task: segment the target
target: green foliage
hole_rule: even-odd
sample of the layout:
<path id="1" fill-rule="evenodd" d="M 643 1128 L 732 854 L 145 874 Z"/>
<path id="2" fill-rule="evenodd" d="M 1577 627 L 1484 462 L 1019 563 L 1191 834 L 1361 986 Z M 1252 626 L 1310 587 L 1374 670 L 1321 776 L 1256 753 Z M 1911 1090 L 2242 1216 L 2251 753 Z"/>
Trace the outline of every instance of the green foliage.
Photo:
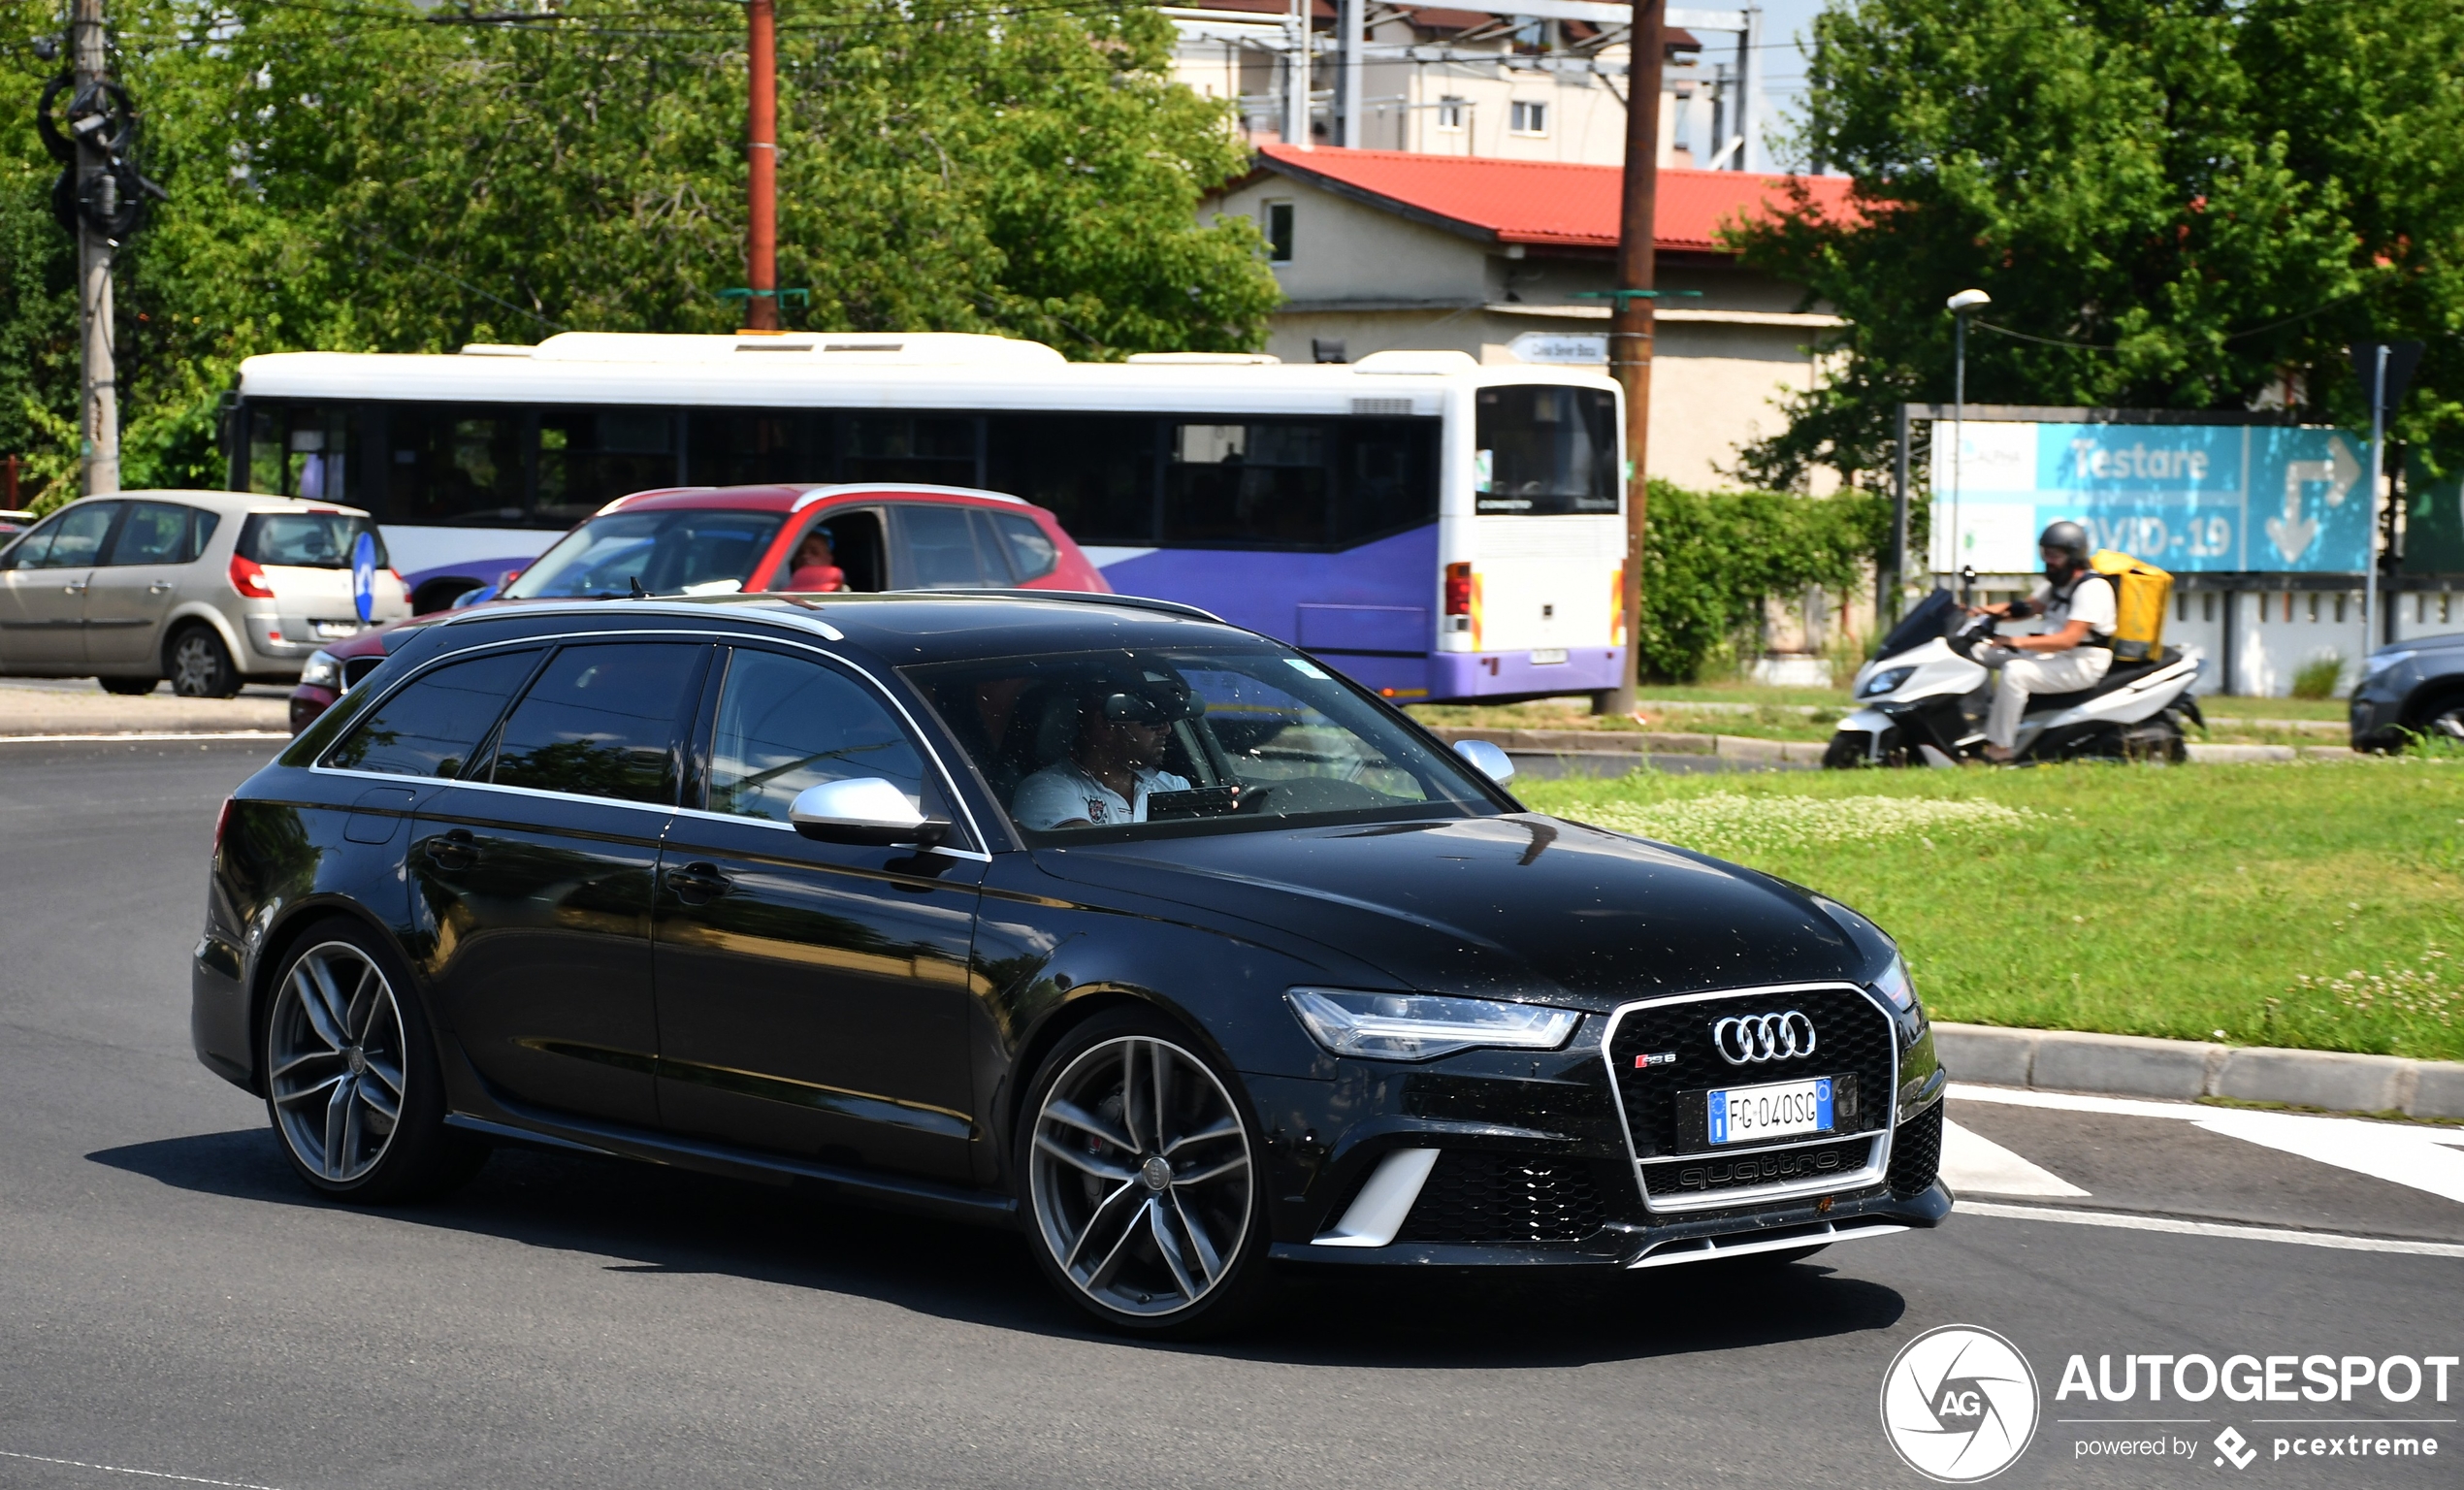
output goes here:
<path id="1" fill-rule="evenodd" d="M 1968 342 L 1971 402 L 2239 409 L 2289 374 L 2307 394 L 2306 415 L 2353 427 L 2367 423 L 2343 349 L 2372 336 L 2420 336 L 2430 345 L 2398 429 L 2401 437 L 2464 454 L 2464 180 L 2451 167 L 2464 128 L 2464 7 L 2426 0 L 1836 0 L 1819 18 L 1798 149 L 1857 178 L 1858 213 L 1828 222 L 1804 209 L 1737 236 L 1749 263 L 1799 282 L 1849 320 L 1829 343 L 1842 358 L 1837 375 L 1797 401 L 1790 430 L 1746 453 L 1745 472 L 1771 485 L 1795 484 L 1813 464 L 1863 473 L 1886 468 L 1897 402 L 1951 400 L 1954 357 L 1946 296 L 1973 285 L 1994 297 L 1980 320 L 2084 347 L 2042 344 L 1978 330 Z"/>
<path id="2" fill-rule="evenodd" d="M 172 192 L 119 261 L 124 484 L 219 485 L 211 405 L 242 357 L 282 349 L 439 351 L 470 341 L 533 341 L 558 329 L 720 333 L 740 325 L 741 308 L 717 293 L 744 283 L 744 11 L 722 0 L 577 0 L 474 19 L 471 11 L 381 0 L 328 6 L 290 0 L 131 0 L 113 5 L 114 68 L 146 109 L 150 174 Z M 1173 29 L 1156 10 L 1077 0 L 991 11 L 959 0 L 785 0 L 779 17 L 781 282 L 812 293 L 791 326 L 994 332 L 1050 340 L 1077 359 L 1114 359 L 1140 350 L 1253 348 L 1280 296 L 1249 223 L 1196 224 L 1201 193 L 1247 168 L 1223 106 L 1164 81 Z M 74 425 L 77 347 L 68 243 L 49 216 L 51 165 L 26 128 L 0 135 L 0 383 L 48 416 L 0 399 L 0 449 L 49 453 L 47 470 L 67 470 L 74 454 L 48 443 Z M 0 0 L 0 80 L 30 105 L 46 73 L 25 40 L 58 28 L 54 0 Z"/>
<path id="3" fill-rule="evenodd" d="M 1820 499 L 1763 492 L 1694 493 L 1656 479 L 1650 482 L 1642 621 L 1637 643 L 1646 675 L 1680 682 L 1694 681 L 1715 650 L 1757 624 L 1765 599 L 1820 584 L 1842 589 L 1858 580 L 1861 562 L 1873 552 L 1889 511 L 1881 501 L 1854 490 Z"/>
<path id="4" fill-rule="evenodd" d="M 2337 654 L 2331 653 L 2303 664 L 2296 669 L 2290 687 L 2291 696 L 2303 699 L 2325 699 L 2334 696 L 2344 669 L 2344 660 Z"/>

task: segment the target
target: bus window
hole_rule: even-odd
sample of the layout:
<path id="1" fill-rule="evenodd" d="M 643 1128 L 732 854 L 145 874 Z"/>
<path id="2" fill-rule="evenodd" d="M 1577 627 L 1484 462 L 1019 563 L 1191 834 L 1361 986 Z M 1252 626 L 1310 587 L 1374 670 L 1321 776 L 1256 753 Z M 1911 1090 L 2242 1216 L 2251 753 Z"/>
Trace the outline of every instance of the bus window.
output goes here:
<path id="1" fill-rule="evenodd" d="M 978 481 L 975 419 L 962 416 L 858 415 L 846 420 L 846 447 L 837 479 L 848 482 L 885 481 L 974 486 Z"/>
<path id="2" fill-rule="evenodd" d="M 674 452 L 675 415 L 665 407 L 621 406 L 599 408 L 551 408 L 540 411 L 535 506 L 540 517 L 567 523 L 589 515 L 610 501 L 635 491 L 680 484 L 681 477 Z"/>
<path id="3" fill-rule="evenodd" d="M 988 418 L 988 486 L 1050 509 L 1072 537 L 1084 544 L 1146 545 L 1154 543 L 1153 481 L 1155 419 L 1139 414 L 995 414 Z"/>
<path id="4" fill-rule="evenodd" d="M 729 409 L 696 411 L 688 416 L 687 480 L 694 484 L 720 486 L 782 482 L 821 482 L 830 480 L 833 468 L 830 437 L 833 421 L 828 415 L 786 410 Z"/>
<path id="5" fill-rule="evenodd" d="M 1475 430 L 1476 512 L 1501 515 L 1562 515 L 1619 511 L 1615 398 L 1606 391 L 1541 385 L 1512 385 L 1479 390 Z"/>
<path id="6" fill-rule="evenodd" d="M 358 502 L 364 482 L 354 479 L 350 468 L 352 412 L 345 406 L 321 405 L 263 405 L 251 410 L 248 448 L 247 489 L 256 492 L 326 501 Z"/>
<path id="7" fill-rule="evenodd" d="M 1239 424 L 1183 423 L 1174 426 L 1165 476 L 1162 539 L 1173 543 L 1216 542 L 1246 546 L 1324 546 L 1332 536 L 1328 427 L 1320 422 L 1264 421 Z"/>
<path id="8" fill-rule="evenodd" d="M 1436 420 L 1355 420 L 1342 426 L 1344 442 L 1343 482 L 1336 508 L 1336 542 L 1348 547 L 1438 520 L 1437 456 L 1440 422 Z"/>
<path id="9" fill-rule="evenodd" d="M 386 522 L 519 524 L 531 518 L 525 440 L 529 420 L 525 411 L 501 406 L 401 404 L 387 409 L 387 501 L 380 510 Z"/>

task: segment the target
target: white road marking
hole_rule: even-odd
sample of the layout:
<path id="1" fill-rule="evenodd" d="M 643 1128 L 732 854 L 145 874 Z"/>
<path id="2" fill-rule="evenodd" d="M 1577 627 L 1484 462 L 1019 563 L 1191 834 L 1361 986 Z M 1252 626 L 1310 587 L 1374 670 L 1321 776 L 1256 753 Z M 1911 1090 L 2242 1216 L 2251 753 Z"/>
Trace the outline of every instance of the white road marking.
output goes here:
<path id="1" fill-rule="evenodd" d="M 2464 1134 L 2451 1129 L 2354 1118 L 1972 1085 L 1954 1083 L 1950 1094 L 1962 1100 L 2189 1121 L 2208 1131 L 2423 1191 L 2464 1205 L 2464 1154 L 2451 1146 L 2464 1144 Z"/>
<path id="2" fill-rule="evenodd" d="M 2013 1151 L 1959 1124 L 1945 1120 L 1939 1174 L 1958 1195 L 1974 1191 L 2000 1195 L 2076 1198 L 2091 1194 Z"/>
<path id="3" fill-rule="evenodd" d="M 0 1457 L 181 1482 L 221 1487 L 231 1490 L 273 1490 L 273 1487 L 146 1470 L 128 1468 L 0 1450 Z"/>
<path id="4" fill-rule="evenodd" d="M 2348 1250 L 2464 1258 L 2464 1244 L 2409 1241 L 2187 1220 L 2173 1218 L 1961 1200 L 1956 1203 L 1955 1214 L 2241 1240 L 2275 1242 Z"/>

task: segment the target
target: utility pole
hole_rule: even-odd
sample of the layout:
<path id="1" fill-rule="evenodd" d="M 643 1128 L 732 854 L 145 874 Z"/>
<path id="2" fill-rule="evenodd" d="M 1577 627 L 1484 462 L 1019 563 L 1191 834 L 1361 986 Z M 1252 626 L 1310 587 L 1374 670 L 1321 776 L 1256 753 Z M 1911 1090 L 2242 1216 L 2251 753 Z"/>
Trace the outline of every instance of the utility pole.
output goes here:
<path id="1" fill-rule="evenodd" d="M 82 362 L 80 417 L 86 496 L 110 494 L 120 490 L 113 325 L 113 258 L 116 244 L 81 211 L 77 230 Z M 108 78 L 102 0 L 73 0 L 70 39 L 75 88 L 81 97 L 91 96 Z M 76 200 L 85 204 L 116 190 L 109 151 L 98 131 L 76 132 Z"/>
<path id="2" fill-rule="evenodd" d="M 1364 147 L 1363 131 L 1364 109 L 1363 105 L 1365 27 L 1365 0 L 1339 0 L 1339 22 L 1342 33 L 1342 86 L 1341 146 L 1355 149 Z"/>
<path id="3" fill-rule="evenodd" d="M 781 325 L 776 268 L 776 127 L 774 0 L 748 0 L 749 55 L 748 124 L 749 207 L 746 325 L 750 330 L 776 331 Z M 81 6 L 100 0 L 77 0 Z"/>
<path id="4" fill-rule="evenodd" d="M 1304 150 L 1313 149 L 1312 127 L 1312 60 L 1314 0 L 1294 0 L 1292 20 L 1294 40 L 1287 79 L 1290 95 L 1287 99 L 1286 139 Z"/>
<path id="5" fill-rule="evenodd" d="M 1618 688 L 1610 691 L 1600 712 L 1618 715 L 1632 714 L 1637 703 L 1643 567 L 1647 534 L 1647 459 L 1651 369 L 1654 331 L 1656 178 L 1665 41 L 1665 0 L 1633 0 L 1628 71 L 1627 116 L 1617 273 L 1608 341 L 1609 372 L 1623 387 L 1626 409 L 1626 555 L 1622 572 L 1621 609 L 1628 654 Z"/>

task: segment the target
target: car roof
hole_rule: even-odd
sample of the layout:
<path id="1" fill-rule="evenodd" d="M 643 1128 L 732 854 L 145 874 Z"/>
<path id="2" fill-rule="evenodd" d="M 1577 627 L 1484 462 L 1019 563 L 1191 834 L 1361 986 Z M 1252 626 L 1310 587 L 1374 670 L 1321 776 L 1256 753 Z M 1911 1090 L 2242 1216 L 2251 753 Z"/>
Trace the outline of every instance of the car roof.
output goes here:
<path id="1" fill-rule="evenodd" d="M 794 512 L 820 503 L 860 499 L 930 499 L 965 504 L 995 504 L 1014 507 L 1033 505 L 1017 497 L 980 489 L 918 483 L 876 482 L 872 483 L 767 483 L 714 487 L 661 488 L 623 496 L 600 507 L 600 512 L 682 509 L 716 509 Z"/>
<path id="2" fill-rule="evenodd" d="M 333 502 L 284 497 L 274 495 L 177 489 L 138 489 L 82 497 L 66 505 L 106 501 L 154 500 L 175 502 L 224 514 L 283 513 L 332 513 L 362 518 L 370 515 L 363 509 Z"/>
<path id="3" fill-rule="evenodd" d="M 1254 645 L 1257 635 L 1191 607 L 1165 601 L 1064 592 L 990 591 L 926 591 L 818 596 L 750 595 L 542 602 L 461 612 L 440 624 L 446 648 L 460 645 L 465 628 L 514 629 L 530 634 L 562 630 L 577 617 L 599 622 L 660 619 L 752 625 L 861 649 L 892 666 L 1121 648 Z"/>

